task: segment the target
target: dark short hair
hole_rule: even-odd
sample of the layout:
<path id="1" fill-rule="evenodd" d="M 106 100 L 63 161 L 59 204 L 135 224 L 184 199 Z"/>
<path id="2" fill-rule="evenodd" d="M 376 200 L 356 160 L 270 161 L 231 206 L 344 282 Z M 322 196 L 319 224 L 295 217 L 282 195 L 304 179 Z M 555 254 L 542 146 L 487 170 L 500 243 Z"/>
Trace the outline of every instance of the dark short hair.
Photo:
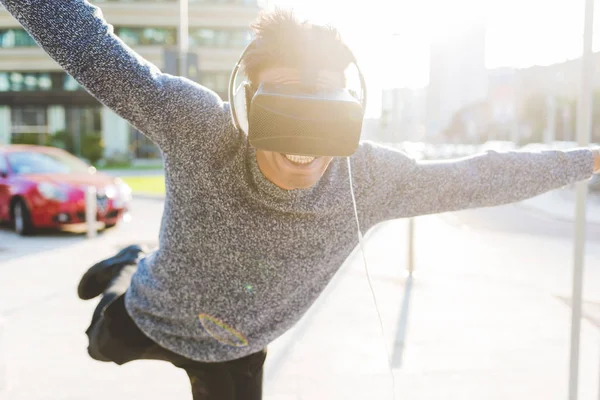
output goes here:
<path id="1" fill-rule="evenodd" d="M 276 8 L 275 10 L 261 13 L 256 21 L 251 26 L 254 36 L 254 40 L 242 62 L 243 69 L 251 82 L 257 82 L 258 75 L 262 70 L 272 67 L 283 67 L 303 69 L 309 67 L 343 73 L 354 59 L 353 55 L 341 38 L 338 30 L 330 26 L 315 25 L 307 21 L 299 21 L 291 10 Z"/>

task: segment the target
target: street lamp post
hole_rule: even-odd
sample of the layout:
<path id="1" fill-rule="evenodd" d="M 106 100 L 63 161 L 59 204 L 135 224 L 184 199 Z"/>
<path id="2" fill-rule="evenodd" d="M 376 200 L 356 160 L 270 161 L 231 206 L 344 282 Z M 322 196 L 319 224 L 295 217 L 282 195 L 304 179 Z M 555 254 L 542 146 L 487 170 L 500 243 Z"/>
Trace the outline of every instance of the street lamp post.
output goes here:
<path id="1" fill-rule="evenodd" d="M 189 0 L 179 0 L 179 15 L 178 38 L 178 56 L 179 60 L 178 67 L 178 74 L 183 77 L 187 77 L 187 53 L 189 45 L 189 33 L 188 6 Z"/>
<path id="2" fill-rule="evenodd" d="M 583 181 L 576 184 L 576 210 L 573 279 L 572 284 L 572 302 L 570 363 L 569 386 L 569 400 L 578 400 L 578 383 L 580 340 L 584 254 L 587 187 L 587 182 Z M 577 121 L 577 133 L 579 147 L 589 147 L 591 126 L 591 110 L 593 79 L 592 48 L 594 0 L 585 0 L 585 18 L 580 91 L 578 104 Z"/>

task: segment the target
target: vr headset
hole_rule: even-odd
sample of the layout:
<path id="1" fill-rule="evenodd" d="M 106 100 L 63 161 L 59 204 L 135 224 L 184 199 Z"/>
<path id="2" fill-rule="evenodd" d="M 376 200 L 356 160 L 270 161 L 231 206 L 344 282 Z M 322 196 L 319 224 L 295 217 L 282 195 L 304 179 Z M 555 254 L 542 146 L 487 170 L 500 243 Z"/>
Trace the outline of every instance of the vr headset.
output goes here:
<path id="1" fill-rule="evenodd" d="M 357 69 L 361 86 L 361 96 L 347 89 L 319 90 L 317 85 L 318 71 L 303 71 L 302 81 L 298 84 L 261 83 L 257 88 L 253 88 L 249 82 L 244 81 L 234 93 L 235 82 L 243 59 L 252 43 L 243 52 L 232 73 L 229 85 L 229 98 L 232 116 L 236 128 L 246 134 L 251 145 L 258 149 L 288 154 L 311 156 L 339 156 L 343 157 L 352 155 L 358 148 L 366 104 L 366 88 L 363 76 L 355 59 L 353 63 Z"/>

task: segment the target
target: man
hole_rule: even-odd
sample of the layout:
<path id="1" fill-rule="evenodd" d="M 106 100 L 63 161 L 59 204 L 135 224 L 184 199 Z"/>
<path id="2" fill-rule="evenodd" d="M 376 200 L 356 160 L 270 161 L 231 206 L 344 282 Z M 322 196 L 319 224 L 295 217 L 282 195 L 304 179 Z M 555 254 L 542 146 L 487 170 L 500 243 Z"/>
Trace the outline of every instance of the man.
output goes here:
<path id="1" fill-rule="evenodd" d="M 232 123 L 229 106 L 209 90 L 187 79 L 166 75 L 134 53 L 115 36 L 97 8 L 82 0 L 0 0 L 48 53 L 97 98 L 151 138 L 161 149 L 164 159 L 167 191 L 158 250 L 141 258 L 142 250 L 133 246 L 91 268 L 80 282 L 79 296 L 88 299 L 105 292 L 88 330 L 91 357 L 120 364 L 139 359 L 164 359 L 185 370 L 190 377 L 194 399 L 260 399 L 266 346 L 294 325 L 308 309 L 358 242 L 346 158 L 308 157 L 257 150 Z M 516 202 L 591 176 L 600 166 L 599 153 L 585 149 L 535 153 L 489 153 L 455 161 L 418 163 L 400 152 L 364 142 L 351 158 L 352 178 L 359 221 L 363 232 L 379 222 L 391 219 Z M 244 68 L 253 85 L 265 82 L 297 83 L 307 65 L 322 71 L 321 85 L 334 88 L 344 86 L 343 73 L 352 57 L 334 30 L 297 22 L 289 12 L 264 14 L 253 27 L 257 40 L 245 59 Z"/>

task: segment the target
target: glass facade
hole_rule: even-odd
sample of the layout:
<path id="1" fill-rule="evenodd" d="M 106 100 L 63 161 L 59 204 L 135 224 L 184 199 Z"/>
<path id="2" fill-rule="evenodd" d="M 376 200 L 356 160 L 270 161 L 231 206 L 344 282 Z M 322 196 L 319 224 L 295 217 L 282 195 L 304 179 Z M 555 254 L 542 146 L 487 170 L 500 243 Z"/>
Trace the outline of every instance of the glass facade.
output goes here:
<path id="1" fill-rule="evenodd" d="M 189 0 L 190 4 L 212 4 L 210 5 L 219 4 L 231 4 L 236 5 L 257 6 L 258 2 L 257 0 Z M 126 2 L 154 3 L 175 3 L 179 0 L 92 0 L 92 3 L 103 3 Z"/>
<path id="2" fill-rule="evenodd" d="M 11 108 L 11 119 L 12 123 L 11 136 L 11 143 L 35 144 L 44 145 L 46 140 L 47 133 L 47 108 L 44 106 L 16 106 Z"/>
<path id="3" fill-rule="evenodd" d="M 51 140 L 57 140 L 63 143 L 61 147 L 78 156 L 82 154 L 83 141 L 85 136 L 99 134 L 102 130 L 102 106 L 69 106 L 64 108 L 65 124 L 64 131 L 58 132 L 54 135 L 50 135 L 49 126 L 49 108 L 45 106 L 11 106 L 11 118 L 12 122 L 11 135 L 11 143 L 19 143 L 49 145 L 58 145 Z"/>
<path id="4" fill-rule="evenodd" d="M 73 77 L 66 73 L 65 73 L 63 77 L 62 86 L 62 90 L 67 91 L 85 91 L 85 90 Z"/>
<path id="5" fill-rule="evenodd" d="M 61 72 L 23 72 L 15 71 L 13 72 L 0 72 L 0 93 L 7 92 L 37 92 L 60 91 L 67 91 L 84 90 L 69 74 Z"/>
<path id="6" fill-rule="evenodd" d="M 230 73 L 221 71 L 203 71 L 200 75 L 200 84 L 220 94 L 225 94 L 227 93 L 230 76 Z"/>
<path id="7" fill-rule="evenodd" d="M 203 28 L 190 28 L 189 33 L 189 38 L 190 46 L 195 47 L 224 48 L 236 48 L 243 47 L 251 41 L 251 34 L 249 30 L 245 29 Z M 177 45 L 177 29 L 173 27 L 115 27 L 115 32 L 128 46 L 145 46 L 149 45 L 160 46 L 173 46 Z M 25 30 L 16 28 L 0 30 L 0 48 L 33 47 L 37 46 L 36 42 L 27 34 Z"/>
<path id="8" fill-rule="evenodd" d="M 50 73 L 20 72 L 0 72 L 0 92 L 11 92 L 34 91 L 48 91 L 53 89 L 54 82 L 53 81 Z"/>
<path id="9" fill-rule="evenodd" d="M 102 133 L 102 110 L 101 106 L 91 106 L 89 107 L 67 107 L 65 110 L 66 130 L 68 137 L 68 149 L 74 154 L 80 156 L 82 153 L 82 139 L 85 135 Z"/>
<path id="10" fill-rule="evenodd" d="M 46 107 L 40 106 L 24 106 L 20 107 L 11 107 L 11 117 L 13 126 L 18 127 L 45 127 L 47 124 L 47 112 Z"/>
<path id="11" fill-rule="evenodd" d="M 18 28 L 10 28 L 8 29 L 0 29 L 0 48 L 30 47 L 38 46 L 34 40 L 24 29 Z"/>
<path id="12" fill-rule="evenodd" d="M 191 47 L 205 47 L 228 48 L 237 48 L 246 46 L 251 40 L 251 33 L 246 29 L 226 29 L 204 28 L 193 28 L 189 30 L 189 42 Z"/>
<path id="13" fill-rule="evenodd" d="M 18 71 L 0 71 L 0 105 L 9 107 L 11 111 L 11 140 L 23 142 L 32 141 L 42 144 L 53 138 L 58 138 L 68 144 L 68 149 L 79 156 L 86 134 L 102 132 L 102 119 L 112 122 L 110 113 L 103 116 L 103 107 L 73 78 L 63 71 Z M 253 39 L 248 28 L 227 28 L 211 25 L 204 27 L 190 26 L 189 31 L 190 52 L 200 58 L 198 49 L 242 49 Z M 166 51 L 177 48 L 178 35 L 176 26 L 137 27 L 133 26 L 114 26 L 115 34 L 131 47 L 146 46 L 162 47 Z M 2 49 L 34 48 L 38 46 L 34 40 L 23 28 L 0 28 L 0 58 L 2 58 Z M 146 137 L 131 126 L 127 151 L 135 158 L 161 158 L 160 150 Z M 231 71 L 201 71 L 196 75 L 189 76 L 221 96 L 226 96 Z M 258 0 L 189 0 L 191 8 L 195 5 L 219 5 L 257 8 Z M 179 0 L 89 0 L 93 3 L 117 3 L 138 3 L 138 7 L 144 7 L 144 3 L 170 3 L 176 8 Z M 59 135 L 50 135 L 49 130 L 62 130 L 64 125 L 64 131 Z M 197 63 L 201 66 L 203 60 L 199 59 Z M 122 142 L 117 146 L 126 146 Z"/>
<path id="14" fill-rule="evenodd" d="M 161 159 L 161 154 L 158 148 L 151 140 L 136 129 L 130 126 L 129 145 L 129 150 L 131 154 L 134 158 L 151 159 Z"/>
<path id="15" fill-rule="evenodd" d="M 177 30 L 174 28 L 158 28 L 154 27 L 150 28 L 136 27 L 115 27 L 115 32 L 128 46 L 149 45 L 164 45 L 171 46 L 177 44 Z"/>

